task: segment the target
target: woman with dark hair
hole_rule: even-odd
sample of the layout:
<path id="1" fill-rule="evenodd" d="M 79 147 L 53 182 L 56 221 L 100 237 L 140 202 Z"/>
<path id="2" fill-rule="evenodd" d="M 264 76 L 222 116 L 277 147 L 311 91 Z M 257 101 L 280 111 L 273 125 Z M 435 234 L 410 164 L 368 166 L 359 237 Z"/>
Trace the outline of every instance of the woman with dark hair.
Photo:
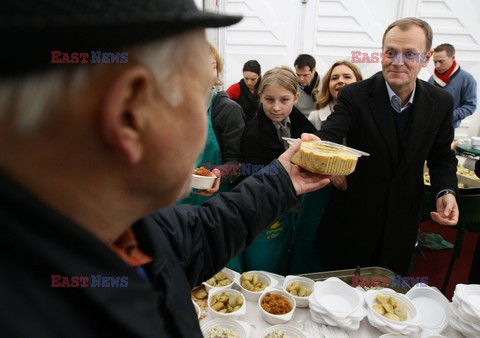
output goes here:
<path id="1" fill-rule="evenodd" d="M 259 99 L 258 90 L 261 80 L 261 67 L 257 60 L 248 60 L 243 67 L 243 79 L 229 87 L 226 91 L 230 98 L 238 103 L 242 108 L 246 116 L 247 121 L 253 118 L 257 113 L 259 105 Z"/>

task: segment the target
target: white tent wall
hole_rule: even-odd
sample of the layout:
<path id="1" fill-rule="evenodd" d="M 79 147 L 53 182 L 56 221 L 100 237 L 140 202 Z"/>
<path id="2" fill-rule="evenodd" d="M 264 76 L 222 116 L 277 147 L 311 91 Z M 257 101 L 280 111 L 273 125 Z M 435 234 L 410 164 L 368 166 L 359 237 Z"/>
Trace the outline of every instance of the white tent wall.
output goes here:
<path id="1" fill-rule="evenodd" d="M 290 0 L 203 0 L 203 9 L 244 15 L 244 19 L 240 23 L 224 29 L 207 31 L 207 38 L 217 45 L 225 60 L 224 79 L 225 88 L 241 79 L 243 63 L 253 58 L 260 62 L 263 72 L 275 66 L 288 65 L 292 67 L 296 56 L 301 53 L 312 54 L 316 59 L 318 72 L 322 76 L 333 62 L 342 59 L 352 60 L 352 51 L 366 53 L 381 52 L 382 35 L 388 24 L 399 18 L 411 16 L 419 17 L 429 22 L 434 30 L 433 48 L 439 44 L 448 42 L 455 46 L 457 60 L 463 69 L 471 73 L 480 83 L 480 1 L 475 0 Z M 476 113 L 463 121 L 461 127 L 456 129 L 456 137 L 476 136 L 480 134 L 480 114 L 477 109 Z M 357 64 L 366 78 L 382 69 L 380 62 L 372 63 L 362 62 Z M 427 80 L 433 72 L 433 61 L 420 73 L 419 78 Z"/>

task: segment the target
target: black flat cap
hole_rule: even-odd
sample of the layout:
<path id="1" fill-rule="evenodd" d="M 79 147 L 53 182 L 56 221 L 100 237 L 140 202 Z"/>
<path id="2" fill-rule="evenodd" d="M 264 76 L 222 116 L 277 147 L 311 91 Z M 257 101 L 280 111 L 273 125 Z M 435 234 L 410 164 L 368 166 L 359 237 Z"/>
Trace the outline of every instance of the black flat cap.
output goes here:
<path id="1" fill-rule="evenodd" d="M 219 27 L 231 25 L 241 20 L 240 16 L 221 15 L 200 11 L 192 0 L 4 0 L 0 14 L 0 36 L 2 36 L 2 51 L 0 55 L 0 78 L 15 76 L 47 68 L 52 65 L 52 51 L 60 51 L 69 53 L 98 51 L 105 52 L 124 52 L 126 48 L 151 41 L 157 40 L 196 28 Z"/>

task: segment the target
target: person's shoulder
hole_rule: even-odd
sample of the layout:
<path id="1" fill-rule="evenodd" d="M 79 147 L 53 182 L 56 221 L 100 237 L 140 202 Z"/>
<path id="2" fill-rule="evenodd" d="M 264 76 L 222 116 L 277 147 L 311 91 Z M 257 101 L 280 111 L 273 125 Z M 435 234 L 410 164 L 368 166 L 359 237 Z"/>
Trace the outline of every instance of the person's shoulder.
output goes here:
<path id="1" fill-rule="evenodd" d="M 343 95 L 349 95 L 346 93 L 352 93 L 356 97 L 364 94 L 366 95 L 378 84 L 382 85 L 384 82 L 381 72 L 373 74 L 372 76 L 361 81 L 358 81 L 350 84 L 341 89 Z"/>
<path id="2" fill-rule="evenodd" d="M 225 91 L 229 92 L 231 90 L 239 90 L 240 86 L 240 82 L 235 82 L 237 83 L 234 83 L 228 87 L 229 88 Z"/>
<path id="3" fill-rule="evenodd" d="M 470 81 L 476 82 L 476 81 L 473 75 L 467 71 L 462 68 L 461 67 L 459 74 L 464 79 L 466 79 Z"/>
<path id="4" fill-rule="evenodd" d="M 215 107 L 215 105 L 220 106 L 228 106 L 232 108 L 240 108 L 241 110 L 241 106 L 235 101 L 230 98 L 228 94 L 224 91 L 218 91 L 217 94 L 214 104 Z"/>
<path id="5" fill-rule="evenodd" d="M 430 95 L 437 96 L 445 96 L 446 94 L 451 95 L 446 90 L 431 83 L 420 79 L 417 79 L 417 87 L 418 87 L 420 91 L 424 91 Z"/>
<path id="6" fill-rule="evenodd" d="M 417 86 L 419 93 L 428 97 L 439 104 L 440 107 L 448 107 L 449 101 L 453 102 L 453 98 L 451 94 L 445 89 L 420 79 L 417 79 Z"/>
<path id="7" fill-rule="evenodd" d="M 316 130 L 311 122 L 298 108 L 294 107 L 293 108 L 290 117 L 292 124 L 296 124 L 306 132 L 312 132 Z"/>
<path id="8" fill-rule="evenodd" d="M 226 91 L 230 98 L 234 99 L 238 99 L 238 96 L 239 98 L 241 87 L 240 89 L 240 84 L 241 83 L 237 82 L 228 87 Z"/>

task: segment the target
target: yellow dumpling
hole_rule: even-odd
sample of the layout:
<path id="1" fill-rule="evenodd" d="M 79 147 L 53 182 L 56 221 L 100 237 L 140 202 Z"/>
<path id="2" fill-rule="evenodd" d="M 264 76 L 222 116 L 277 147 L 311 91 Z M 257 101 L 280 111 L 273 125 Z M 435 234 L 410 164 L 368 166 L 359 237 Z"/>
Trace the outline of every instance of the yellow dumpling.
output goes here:
<path id="1" fill-rule="evenodd" d="M 386 316 L 384 317 L 392 320 L 399 321 L 400 321 L 400 318 L 396 315 L 392 313 L 387 313 L 383 316 Z"/>
<path id="2" fill-rule="evenodd" d="M 385 311 L 385 310 L 382 304 L 375 304 L 374 306 L 373 304 L 373 309 L 378 313 L 381 315 L 384 315 Z"/>

